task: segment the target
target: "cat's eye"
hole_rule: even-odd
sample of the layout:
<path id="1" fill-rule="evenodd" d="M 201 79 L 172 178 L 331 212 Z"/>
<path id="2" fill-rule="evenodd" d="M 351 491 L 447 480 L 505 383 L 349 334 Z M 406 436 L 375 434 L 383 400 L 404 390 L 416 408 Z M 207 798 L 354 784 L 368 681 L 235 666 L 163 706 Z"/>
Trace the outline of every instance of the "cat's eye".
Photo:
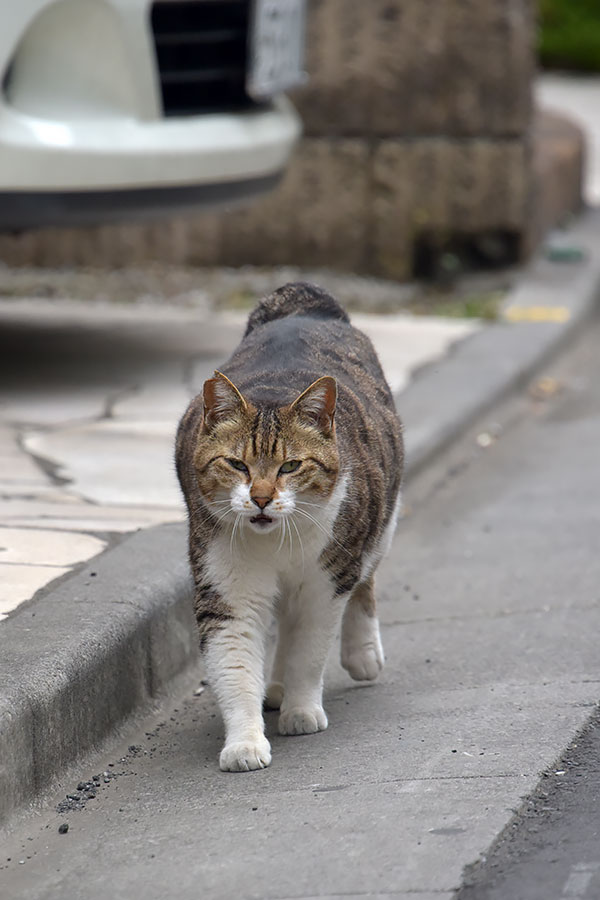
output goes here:
<path id="1" fill-rule="evenodd" d="M 279 470 L 279 474 L 287 474 L 291 473 L 295 471 L 300 467 L 302 461 L 296 460 L 288 460 L 282 464 Z"/>
<path id="2" fill-rule="evenodd" d="M 231 467 L 238 471 L 243 472 L 248 474 L 248 469 L 244 462 L 238 459 L 231 458 L 227 458 L 226 462 L 227 461 Z"/>

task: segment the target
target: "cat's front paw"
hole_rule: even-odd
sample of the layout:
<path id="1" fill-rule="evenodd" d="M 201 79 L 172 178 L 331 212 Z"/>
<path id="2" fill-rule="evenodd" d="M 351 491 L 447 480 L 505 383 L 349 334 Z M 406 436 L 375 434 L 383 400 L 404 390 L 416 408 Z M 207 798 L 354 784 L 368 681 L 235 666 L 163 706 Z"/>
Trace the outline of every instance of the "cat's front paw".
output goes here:
<path id="1" fill-rule="evenodd" d="M 353 679 L 359 681 L 371 681 L 377 678 L 384 665 L 384 658 L 381 643 L 378 641 L 362 645 L 362 646 L 348 650 L 343 649 L 341 661 L 342 665 L 348 672 Z"/>
<path id="2" fill-rule="evenodd" d="M 219 762 L 221 771 L 240 772 L 261 769 L 271 765 L 271 749 L 268 740 L 264 737 L 255 741 L 251 740 L 228 743 L 221 752 Z"/>
<path id="3" fill-rule="evenodd" d="M 310 734 L 325 730 L 329 724 L 324 709 L 319 705 L 313 704 L 307 707 L 292 707 L 288 709 L 283 709 L 280 714 L 278 726 L 280 734 L 285 735 L 293 735 Z"/>

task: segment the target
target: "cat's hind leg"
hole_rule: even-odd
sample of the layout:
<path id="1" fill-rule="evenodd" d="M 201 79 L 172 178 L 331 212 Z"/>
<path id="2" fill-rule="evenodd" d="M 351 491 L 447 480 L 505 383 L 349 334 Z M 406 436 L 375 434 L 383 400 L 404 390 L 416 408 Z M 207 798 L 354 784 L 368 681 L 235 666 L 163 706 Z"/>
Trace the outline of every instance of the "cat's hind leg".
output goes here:
<path id="1" fill-rule="evenodd" d="M 325 730 L 328 722 L 322 703 L 323 681 L 325 664 L 338 627 L 345 598 L 335 595 L 329 578 L 326 573 L 319 569 L 302 585 L 292 607 L 280 623 L 280 629 L 286 629 L 280 636 L 281 659 L 281 673 L 283 677 L 283 694 L 278 727 L 280 733 L 286 735 L 307 734 Z"/>
<path id="2" fill-rule="evenodd" d="M 266 708 L 274 710 L 279 710 L 283 701 L 284 689 L 284 680 L 286 660 L 289 649 L 289 641 L 290 631 L 288 624 L 284 615 L 279 615 L 278 630 L 275 655 L 271 672 L 271 677 L 266 689 L 264 703 Z"/>
<path id="3" fill-rule="evenodd" d="M 374 580 L 372 575 L 365 581 L 356 585 L 350 596 L 343 615 L 341 641 L 341 663 L 353 679 L 359 681 L 376 679 L 384 664 L 384 656 L 376 610 L 374 591 Z"/>

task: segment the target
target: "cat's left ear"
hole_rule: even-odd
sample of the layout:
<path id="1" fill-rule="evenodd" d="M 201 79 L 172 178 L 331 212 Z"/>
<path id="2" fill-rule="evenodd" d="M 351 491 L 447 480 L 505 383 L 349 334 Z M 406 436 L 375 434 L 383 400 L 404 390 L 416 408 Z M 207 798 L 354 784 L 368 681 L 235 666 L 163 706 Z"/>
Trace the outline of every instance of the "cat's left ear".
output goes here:
<path id="1" fill-rule="evenodd" d="M 213 378 L 207 380 L 203 387 L 204 415 L 202 427 L 204 432 L 211 430 L 215 425 L 223 421 L 234 419 L 247 411 L 248 405 L 244 397 L 231 381 L 217 369 Z"/>
<path id="2" fill-rule="evenodd" d="M 333 426 L 337 397 L 337 387 L 336 380 L 329 376 L 323 376 L 309 386 L 291 405 L 290 409 L 297 414 L 299 418 L 307 424 L 318 428 L 325 436 L 330 437 L 333 432 Z"/>

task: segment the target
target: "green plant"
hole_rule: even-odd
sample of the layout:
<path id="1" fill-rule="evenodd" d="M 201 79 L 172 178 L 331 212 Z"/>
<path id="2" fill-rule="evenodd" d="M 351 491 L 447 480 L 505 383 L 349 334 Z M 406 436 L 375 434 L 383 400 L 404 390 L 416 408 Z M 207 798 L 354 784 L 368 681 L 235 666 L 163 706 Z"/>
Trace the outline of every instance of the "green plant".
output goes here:
<path id="1" fill-rule="evenodd" d="M 549 67 L 573 69 L 583 71 L 600 71 L 600 9 L 599 0 L 540 0 L 539 7 L 540 17 L 539 53 L 542 64 Z"/>
<path id="2" fill-rule="evenodd" d="M 500 304 L 505 295 L 505 290 L 491 290 L 461 294 L 456 292 L 449 295 L 436 290 L 430 290 L 416 298 L 408 304 L 408 308 L 417 315 L 433 315 L 454 318 L 478 318 L 488 320 L 495 320 L 498 316 Z"/>

